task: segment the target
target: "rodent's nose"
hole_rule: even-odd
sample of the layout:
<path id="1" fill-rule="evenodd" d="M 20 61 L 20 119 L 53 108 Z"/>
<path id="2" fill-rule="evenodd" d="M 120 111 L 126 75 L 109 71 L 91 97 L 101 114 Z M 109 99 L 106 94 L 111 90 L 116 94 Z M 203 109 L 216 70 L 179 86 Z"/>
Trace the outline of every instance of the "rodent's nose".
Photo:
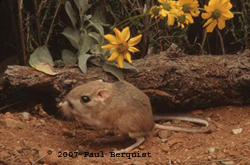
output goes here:
<path id="1" fill-rule="evenodd" d="M 66 104 L 67 106 L 67 101 L 63 100 L 65 101 L 60 102 L 58 105 L 59 108 L 61 108 L 65 106 Z"/>

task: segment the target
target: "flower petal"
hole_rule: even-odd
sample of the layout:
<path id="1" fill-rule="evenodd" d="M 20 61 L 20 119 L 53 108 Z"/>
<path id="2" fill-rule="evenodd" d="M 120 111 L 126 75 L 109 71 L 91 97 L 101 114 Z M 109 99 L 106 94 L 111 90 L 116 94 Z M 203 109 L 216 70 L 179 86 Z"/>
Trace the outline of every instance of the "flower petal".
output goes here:
<path id="1" fill-rule="evenodd" d="M 213 31 L 217 23 L 217 20 L 213 20 L 210 25 L 206 28 L 206 30 L 208 33 Z"/>
<path id="2" fill-rule="evenodd" d="M 218 19 L 218 27 L 220 30 L 224 28 L 225 28 L 225 20 L 221 19 Z"/>
<path id="3" fill-rule="evenodd" d="M 130 63 L 132 63 L 131 56 L 132 55 L 128 52 L 126 52 L 124 56 L 125 59 Z"/>
<path id="4" fill-rule="evenodd" d="M 130 31 L 129 27 L 127 27 L 122 30 L 122 35 L 125 42 L 130 38 Z"/>
<path id="5" fill-rule="evenodd" d="M 128 45 L 129 47 L 133 46 L 137 44 L 141 41 L 142 35 L 141 34 L 137 36 L 132 38 L 128 41 Z"/>
<path id="6" fill-rule="evenodd" d="M 173 16 L 170 14 L 169 13 L 167 23 L 170 27 L 171 26 L 173 25 L 175 20 Z"/>
<path id="7" fill-rule="evenodd" d="M 201 15 L 203 19 L 207 19 L 211 17 L 212 15 L 212 13 L 202 13 L 202 15 Z"/>
<path id="8" fill-rule="evenodd" d="M 132 52 L 139 52 L 139 50 L 137 48 L 133 47 L 129 47 L 128 50 Z"/>
<path id="9" fill-rule="evenodd" d="M 207 22 L 202 26 L 204 27 L 211 23 L 213 20 L 213 18 L 208 19 Z"/>
<path id="10" fill-rule="evenodd" d="M 214 9 L 215 11 L 214 6 L 209 6 L 211 5 L 207 6 L 205 4 L 204 9 L 209 13 L 210 13 L 214 11 Z M 209 1 L 211 2 L 213 0 Z"/>
<path id="11" fill-rule="evenodd" d="M 123 55 L 120 54 L 117 59 L 118 68 L 123 68 L 123 63 L 124 59 Z"/>
<path id="12" fill-rule="evenodd" d="M 230 19 L 234 17 L 233 13 L 229 12 L 231 11 L 225 11 L 227 12 L 222 12 L 221 15 L 228 19 Z"/>
<path id="13" fill-rule="evenodd" d="M 200 13 L 200 11 L 198 10 L 190 10 L 191 15 L 194 17 L 198 17 Z"/>
<path id="14" fill-rule="evenodd" d="M 116 48 L 116 46 L 112 44 L 109 44 L 101 46 L 102 49 L 105 49 L 112 50 Z"/>
<path id="15" fill-rule="evenodd" d="M 104 34 L 104 38 L 110 42 L 112 44 L 118 44 L 117 38 L 113 35 L 109 34 L 105 35 Z"/>
<path id="16" fill-rule="evenodd" d="M 186 18 L 190 24 L 194 23 L 194 21 L 191 15 L 192 14 L 186 14 L 186 16 L 185 14 Z"/>
<path id="17" fill-rule="evenodd" d="M 117 51 L 114 51 L 108 59 L 108 61 L 114 61 L 116 58 L 117 60 L 117 58 L 119 54 Z"/>
<path id="18" fill-rule="evenodd" d="M 115 32 L 116 36 L 118 42 L 121 43 L 123 42 L 123 37 L 121 32 L 116 28 L 114 28 L 113 31 Z"/>

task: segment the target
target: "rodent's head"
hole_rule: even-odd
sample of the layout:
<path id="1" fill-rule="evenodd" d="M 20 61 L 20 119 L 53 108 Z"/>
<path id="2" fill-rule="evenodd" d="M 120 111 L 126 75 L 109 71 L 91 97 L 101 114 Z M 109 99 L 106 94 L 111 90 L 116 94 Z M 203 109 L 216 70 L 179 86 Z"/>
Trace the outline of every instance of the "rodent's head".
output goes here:
<path id="1" fill-rule="evenodd" d="M 77 120 L 90 125 L 96 125 L 90 121 L 94 118 L 94 116 L 105 109 L 105 105 L 107 104 L 111 94 L 112 90 L 112 86 L 110 83 L 106 83 L 99 80 L 97 81 L 93 81 L 76 87 L 69 92 L 64 99 L 59 105 L 63 111 L 66 116 L 74 116 Z"/>

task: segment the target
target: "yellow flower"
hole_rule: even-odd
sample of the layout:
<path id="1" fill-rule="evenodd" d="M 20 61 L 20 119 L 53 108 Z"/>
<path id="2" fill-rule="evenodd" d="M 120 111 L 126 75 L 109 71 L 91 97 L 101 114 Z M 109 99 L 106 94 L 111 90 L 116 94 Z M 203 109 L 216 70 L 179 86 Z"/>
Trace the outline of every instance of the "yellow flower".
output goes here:
<path id="1" fill-rule="evenodd" d="M 142 35 L 139 35 L 130 39 L 130 31 L 129 27 L 127 27 L 123 29 L 122 32 L 115 28 L 112 30 L 114 31 L 116 36 L 115 36 L 111 34 L 104 35 L 104 38 L 108 40 L 110 44 L 104 45 L 100 48 L 104 49 L 113 50 L 112 54 L 111 55 L 108 59 L 108 61 L 112 61 L 117 60 L 117 63 L 119 68 L 123 68 L 123 64 L 124 58 L 130 63 L 132 63 L 131 56 L 130 52 L 136 52 L 140 51 L 136 48 L 134 46 L 140 42 Z"/>
<path id="2" fill-rule="evenodd" d="M 198 17 L 199 13 L 201 12 L 198 10 L 199 4 L 197 0 L 179 0 L 177 3 L 177 4 L 185 14 L 189 13 L 194 17 Z"/>
<path id="3" fill-rule="evenodd" d="M 186 13 L 185 13 L 182 11 L 181 10 L 178 14 L 177 18 L 178 26 L 179 27 L 181 27 L 183 29 L 185 26 L 185 24 L 188 25 L 193 23 L 193 19 L 190 19 L 190 17 L 187 17 Z"/>
<path id="4" fill-rule="evenodd" d="M 149 13 L 150 13 L 152 19 L 153 18 L 158 18 L 159 17 L 159 13 L 161 9 L 159 8 L 161 7 L 155 5 L 153 6 L 152 6 Z"/>
<path id="5" fill-rule="evenodd" d="M 202 26 L 205 27 L 207 26 L 206 31 L 208 32 L 212 32 L 214 29 L 216 25 L 217 25 L 220 30 L 224 28 L 225 28 L 225 20 L 228 20 L 234 17 L 233 13 L 229 12 L 232 7 L 232 5 L 229 0 L 210 0 L 207 7 L 207 5 L 204 6 L 204 10 L 208 13 L 202 13 L 202 18 L 204 19 L 208 19 L 206 23 Z"/>
<path id="6" fill-rule="evenodd" d="M 182 12 L 181 16 L 182 15 L 184 14 L 186 16 L 182 16 L 180 17 L 185 17 L 185 19 L 187 19 L 190 24 L 194 23 L 194 21 L 192 17 L 192 16 L 194 17 L 198 17 L 198 16 L 200 12 L 198 9 L 199 5 L 198 1 L 196 0 L 179 0 L 177 3 L 178 7 Z M 180 22 L 179 22 L 179 23 L 183 24 Z M 183 18 L 182 19 L 183 21 Z"/>
<path id="7" fill-rule="evenodd" d="M 174 23 L 176 17 L 176 13 L 178 13 L 178 9 L 176 8 L 177 6 L 176 1 L 170 0 L 157 0 L 161 3 L 160 7 L 161 9 L 159 13 L 161 19 L 165 18 L 166 16 L 167 18 L 167 24 L 170 26 L 172 26 Z"/>

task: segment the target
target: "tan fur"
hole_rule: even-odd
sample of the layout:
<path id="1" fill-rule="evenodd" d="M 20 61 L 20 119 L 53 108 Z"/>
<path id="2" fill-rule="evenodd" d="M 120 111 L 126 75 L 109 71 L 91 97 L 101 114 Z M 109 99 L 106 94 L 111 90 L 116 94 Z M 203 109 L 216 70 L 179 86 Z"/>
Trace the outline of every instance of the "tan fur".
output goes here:
<path id="1" fill-rule="evenodd" d="M 167 129 L 169 128 L 171 129 L 176 127 L 166 127 L 155 124 L 154 120 L 151 106 L 150 101 L 147 95 L 137 88 L 131 84 L 127 82 L 123 81 L 119 81 L 114 83 L 107 83 L 100 81 L 94 81 L 81 85 L 71 90 L 62 103 L 59 104 L 66 115 L 70 115 L 74 116 L 79 121 L 90 125 L 99 128 L 118 129 L 122 134 L 127 135 L 137 140 L 135 144 L 119 152 L 129 152 L 134 147 L 139 146 L 152 131 L 155 128 Z M 88 96 L 91 100 L 90 102 L 84 103 L 80 100 L 82 96 Z M 177 131 L 195 132 L 197 131 L 188 131 L 187 129 L 179 128 L 178 127 Z M 198 130 L 197 132 L 203 132 Z"/>

